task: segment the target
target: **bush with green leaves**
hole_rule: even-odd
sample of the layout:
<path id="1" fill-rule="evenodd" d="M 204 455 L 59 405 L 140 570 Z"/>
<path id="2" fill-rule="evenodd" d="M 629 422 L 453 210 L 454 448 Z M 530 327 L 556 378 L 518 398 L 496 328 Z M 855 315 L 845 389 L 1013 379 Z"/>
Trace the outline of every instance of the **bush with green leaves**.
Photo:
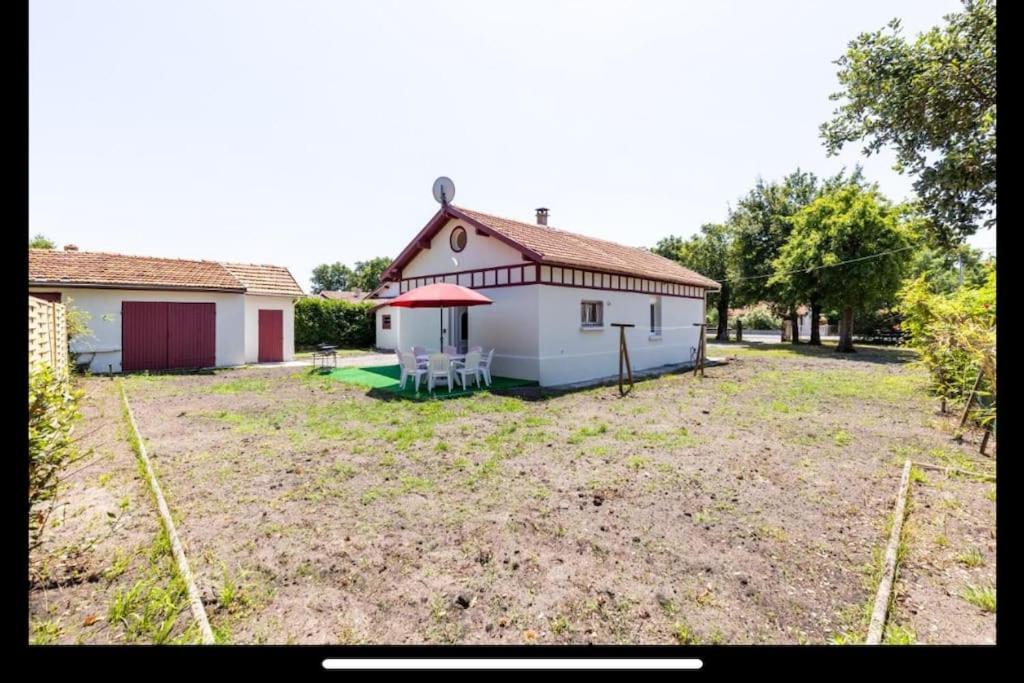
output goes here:
<path id="1" fill-rule="evenodd" d="M 751 307 L 737 318 L 742 321 L 743 329 L 752 330 L 777 330 L 781 328 L 782 322 L 781 318 L 773 312 L 772 308 L 766 304 L 760 304 Z"/>
<path id="2" fill-rule="evenodd" d="M 934 393 L 949 402 L 965 402 L 981 373 L 977 394 L 978 402 L 972 416 L 976 423 L 986 428 L 995 421 L 996 359 L 996 276 L 994 267 L 990 266 L 985 282 L 981 287 L 964 286 L 952 293 L 936 292 L 924 275 L 907 282 L 900 293 L 903 327 L 910 337 L 910 344 L 919 350 L 921 359 L 929 371 Z"/>
<path id="3" fill-rule="evenodd" d="M 42 364 L 30 370 L 28 404 L 29 482 L 29 521 L 30 547 L 36 547 L 40 542 L 50 512 L 56 499 L 62 471 L 81 456 L 73 435 L 74 424 L 80 419 L 79 402 L 82 392 L 73 388 L 69 382 L 59 377 L 48 364 Z"/>
<path id="4" fill-rule="evenodd" d="M 309 297 L 300 300 L 295 306 L 295 345 L 308 347 L 323 343 L 345 348 L 365 348 L 373 345 L 375 338 L 375 318 L 371 304 Z"/>

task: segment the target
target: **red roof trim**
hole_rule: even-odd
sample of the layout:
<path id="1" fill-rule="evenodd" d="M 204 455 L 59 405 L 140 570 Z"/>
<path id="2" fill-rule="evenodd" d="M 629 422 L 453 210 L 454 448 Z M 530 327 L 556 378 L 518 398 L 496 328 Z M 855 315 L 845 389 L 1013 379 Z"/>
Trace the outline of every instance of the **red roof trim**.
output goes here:
<path id="1" fill-rule="evenodd" d="M 542 255 L 526 247 L 491 229 L 479 221 L 472 218 L 450 205 L 446 205 L 437 211 L 424 227 L 410 242 L 382 274 L 381 281 L 392 281 L 400 276 L 401 271 L 419 252 L 425 244 L 429 245 L 430 241 L 450 219 L 462 221 L 475 228 L 477 232 L 496 238 L 523 254 L 525 258 L 534 261 L 541 261 Z"/>

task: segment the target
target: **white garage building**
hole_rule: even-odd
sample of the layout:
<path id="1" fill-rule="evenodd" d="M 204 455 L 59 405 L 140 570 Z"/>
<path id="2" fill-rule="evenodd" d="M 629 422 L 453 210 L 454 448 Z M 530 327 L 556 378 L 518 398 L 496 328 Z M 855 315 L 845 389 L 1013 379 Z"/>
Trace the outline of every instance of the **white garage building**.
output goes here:
<path id="1" fill-rule="evenodd" d="M 547 209 L 537 209 L 537 224 L 516 221 L 450 205 L 442 206 L 389 267 L 383 277 L 384 284 L 370 295 L 378 299 L 392 298 L 411 289 L 435 282 L 450 282 L 478 290 L 493 300 L 493 305 L 438 310 L 397 308 L 379 300 L 376 312 L 376 345 L 382 349 L 409 349 L 415 345 L 437 350 L 441 327 L 445 344 L 464 349 L 476 345 L 495 350 L 493 374 L 538 381 L 543 387 L 573 383 L 611 376 L 618 371 L 619 332 L 611 323 L 635 324 L 625 332 L 634 370 L 641 370 L 690 361 L 698 350 L 699 324 L 705 320 L 705 293 L 719 290 L 719 283 L 641 248 L 629 247 L 547 226 Z"/>
<path id="2" fill-rule="evenodd" d="M 267 265 L 239 264 L 80 251 L 69 245 L 64 251 L 29 249 L 29 295 L 67 304 L 88 314 L 90 333 L 71 340 L 71 351 L 94 372 L 237 366 L 246 363 L 288 361 L 294 358 L 294 302 L 304 293 L 286 268 Z"/>

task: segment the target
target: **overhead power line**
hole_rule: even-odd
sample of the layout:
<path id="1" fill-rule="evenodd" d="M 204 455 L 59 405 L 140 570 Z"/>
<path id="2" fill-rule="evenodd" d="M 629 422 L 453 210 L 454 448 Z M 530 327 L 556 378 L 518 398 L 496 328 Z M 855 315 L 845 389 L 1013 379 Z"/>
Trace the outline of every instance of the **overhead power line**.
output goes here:
<path id="1" fill-rule="evenodd" d="M 878 258 L 910 249 L 916 248 L 912 245 L 896 249 L 853 259 L 832 264 L 828 264 L 798 269 L 780 273 L 772 273 L 764 275 L 750 276 L 731 278 L 725 278 L 723 281 L 731 282 L 771 278 L 778 275 L 787 275 L 801 273 L 808 273 L 817 270 L 836 267 L 862 261 Z"/>

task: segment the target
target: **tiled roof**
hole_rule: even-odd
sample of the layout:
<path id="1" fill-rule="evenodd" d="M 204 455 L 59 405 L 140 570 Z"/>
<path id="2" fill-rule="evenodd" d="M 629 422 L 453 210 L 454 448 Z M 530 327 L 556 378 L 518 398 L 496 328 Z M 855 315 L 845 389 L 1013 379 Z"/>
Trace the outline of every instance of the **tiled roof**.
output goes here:
<path id="1" fill-rule="evenodd" d="M 224 263 L 223 266 L 246 288 L 246 292 L 250 294 L 292 296 L 303 296 L 304 293 L 287 268 L 270 265 Z"/>
<path id="2" fill-rule="evenodd" d="M 280 267 L 227 264 L 211 261 L 138 256 L 101 252 L 68 251 L 29 249 L 29 284 L 39 286 L 90 286 L 110 288 L 174 289 L 264 294 L 301 295 L 302 291 L 286 269 Z"/>
<path id="3" fill-rule="evenodd" d="M 319 293 L 320 298 L 335 300 L 342 300 L 351 302 L 360 301 L 366 297 L 367 293 L 359 291 L 324 290 Z"/>
<path id="4" fill-rule="evenodd" d="M 457 212 L 465 215 L 539 255 L 542 263 L 562 264 L 635 275 L 717 289 L 720 284 L 675 262 L 638 247 L 632 247 L 551 227 L 511 220 L 460 207 L 452 207 Z"/>

